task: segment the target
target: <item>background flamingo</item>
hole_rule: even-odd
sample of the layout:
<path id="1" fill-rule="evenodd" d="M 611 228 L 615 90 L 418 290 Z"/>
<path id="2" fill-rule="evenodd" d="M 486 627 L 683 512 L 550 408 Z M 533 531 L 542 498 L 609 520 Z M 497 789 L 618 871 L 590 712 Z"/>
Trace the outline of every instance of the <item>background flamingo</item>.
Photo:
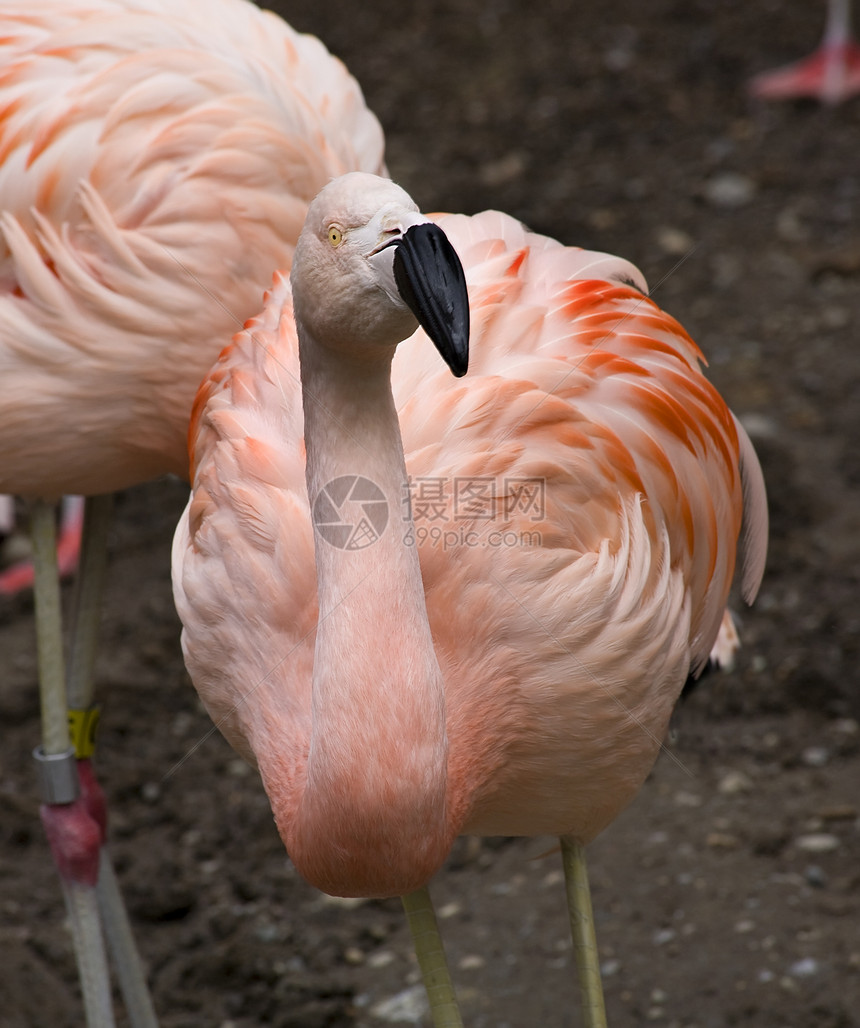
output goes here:
<path id="1" fill-rule="evenodd" d="M 385 895 L 417 889 L 438 869 L 456 834 L 562 835 L 572 898 L 584 887 L 576 856 L 632 799 L 658 754 L 672 707 L 690 670 L 701 668 L 717 636 L 737 558 L 744 597 L 753 599 L 762 573 L 768 526 L 761 473 L 748 438 L 699 369 L 700 353 L 681 327 L 642 294 L 646 284 L 635 267 L 617 258 L 564 247 L 495 212 L 438 219 L 464 261 L 470 290 L 473 358 L 469 376 L 455 385 L 420 332 L 399 348 L 390 370 L 396 411 L 388 395 L 388 359 L 406 330 L 389 271 L 372 267 L 420 221 L 401 191 L 368 176 L 351 175 L 324 190 L 311 209 L 293 272 L 298 345 L 288 282 L 279 275 L 266 307 L 223 355 L 199 392 L 190 437 L 194 488 L 174 543 L 174 588 L 188 669 L 214 721 L 237 750 L 258 766 L 282 837 L 303 875 L 326 891 L 348 895 Z M 445 483 L 452 526 L 456 483 L 491 485 L 460 510 L 458 531 L 444 546 L 422 532 L 403 501 L 407 478 Z M 373 518 L 381 498 L 392 525 L 370 546 L 322 538 L 323 530 Z M 603 1024 L 594 953 L 583 957 L 588 1024 Z M 379 483 L 339 514 L 329 501 L 345 481 Z M 508 547 L 488 546 L 490 529 L 514 540 Z M 572 903 L 572 921 L 588 925 L 588 907 Z M 367 281 L 378 283 L 373 302 L 366 301 Z"/>
<path id="2" fill-rule="evenodd" d="M 0 378 L 0 492 L 50 502 L 69 492 L 97 496 L 167 472 L 187 475 L 186 432 L 194 389 L 224 342 L 256 308 L 273 267 L 288 267 L 308 201 L 331 176 L 356 167 L 382 171 L 382 134 L 352 78 L 315 38 L 298 35 L 280 20 L 241 0 L 196 3 L 41 0 L 37 3 L 5 4 L 0 12 Z M 52 511 L 39 501 L 32 507 L 44 731 L 39 757 L 47 806 L 42 811 L 77 930 L 87 939 L 78 947 L 90 1023 L 110 1024 L 109 999 L 91 886 L 111 875 L 97 866 L 104 823 L 102 803 L 88 765 L 92 674 L 107 504 L 96 504 L 98 527 L 90 527 L 69 668 L 69 705 L 79 710 L 72 749 L 67 726 Z M 141 997 L 140 1023 L 152 1023 L 147 1001 Z"/>

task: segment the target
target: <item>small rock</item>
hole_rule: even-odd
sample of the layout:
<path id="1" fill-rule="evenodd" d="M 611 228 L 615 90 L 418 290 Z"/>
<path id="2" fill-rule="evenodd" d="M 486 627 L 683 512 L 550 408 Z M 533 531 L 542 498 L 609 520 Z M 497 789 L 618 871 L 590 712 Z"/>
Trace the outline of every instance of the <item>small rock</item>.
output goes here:
<path id="1" fill-rule="evenodd" d="M 606 231 L 612 228 L 616 225 L 618 218 L 617 214 L 614 210 L 607 208 L 594 208 L 587 215 L 587 221 L 590 227 L 598 231 Z"/>
<path id="2" fill-rule="evenodd" d="M 730 771 L 721 779 L 718 785 L 718 791 L 724 795 L 735 795 L 750 792 L 753 787 L 753 783 L 743 772 L 737 771 Z"/>
<path id="3" fill-rule="evenodd" d="M 270 922 L 264 922 L 255 926 L 253 930 L 254 935 L 260 942 L 269 943 L 283 941 L 284 937 L 284 930 L 279 926 Z"/>
<path id="4" fill-rule="evenodd" d="M 374 1005 L 370 1012 L 373 1016 L 388 1023 L 404 1023 L 420 1025 L 429 1009 L 426 992 L 422 983 L 402 991 Z"/>
<path id="5" fill-rule="evenodd" d="M 851 313 L 847 308 L 839 306 L 827 306 L 821 313 L 822 320 L 826 328 L 836 330 L 844 328 L 850 324 L 851 320 Z"/>
<path id="6" fill-rule="evenodd" d="M 188 712 L 184 711 L 177 714 L 172 723 L 170 729 L 172 734 L 177 737 L 181 737 L 187 734 L 191 729 L 193 725 L 193 719 Z"/>
<path id="7" fill-rule="evenodd" d="M 809 977 L 818 973 L 820 969 L 819 962 L 813 958 L 809 957 L 795 962 L 789 969 L 789 974 L 794 977 Z"/>
<path id="8" fill-rule="evenodd" d="M 724 208 L 737 208 L 747 205 L 754 197 L 756 190 L 756 186 L 753 180 L 741 174 L 732 172 L 725 172 L 715 176 L 705 183 L 704 192 L 705 199 L 714 206 Z"/>
<path id="9" fill-rule="evenodd" d="M 761 674 L 767 670 L 768 665 L 766 657 L 761 654 L 756 654 L 751 661 L 751 668 L 754 673 Z M 774 733 L 767 733 L 772 737 L 776 734 Z"/>
<path id="10" fill-rule="evenodd" d="M 670 928 L 665 928 L 654 933 L 653 938 L 654 944 L 660 946 L 664 945 L 675 940 L 677 934 L 675 930 Z"/>
<path id="11" fill-rule="evenodd" d="M 682 230 L 669 226 L 662 226 L 657 231 L 657 243 L 666 254 L 673 256 L 682 256 L 694 250 L 695 244 L 691 236 Z"/>
<path id="12" fill-rule="evenodd" d="M 227 762 L 226 769 L 227 773 L 230 777 L 239 778 L 244 778 L 249 776 L 253 772 L 250 766 L 243 758 L 235 758 Z"/>
<path id="13" fill-rule="evenodd" d="M 458 966 L 461 970 L 473 970 L 482 968 L 485 964 L 484 958 L 478 954 L 470 954 L 465 956 L 459 961 Z"/>
<path id="14" fill-rule="evenodd" d="M 610 958 L 603 962 L 600 968 L 601 974 L 604 978 L 614 976 L 621 968 L 621 961 L 615 958 Z"/>
<path id="15" fill-rule="evenodd" d="M 370 967 L 376 969 L 380 969 L 389 965 L 395 960 L 395 954 L 389 950 L 379 950 L 369 955 L 367 962 Z"/>
<path id="16" fill-rule="evenodd" d="M 808 766 L 818 768 L 826 766 L 829 763 L 831 754 L 829 750 L 822 746 L 812 746 L 805 748 L 802 754 L 803 763 Z"/>
<path id="17" fill-rule="evenodd" d="M 795 839 L 795 844 L 797 848 L 810 853 L 825 853 L 834 851 L 839 847 L 840 841 L 837 836 L 827 833 L 809 833 L 811 834 L 801 835 Z"/>
<path id="18" fill-rule="evenodd" d="M 608 71 L 618 73 L 626 71 L 633 62 L 634 56 L 631 51 L 623 47 L 618 46 L 610 48 L 604 52 L 604 64 Z"/>
<path id="19" fill-rule="evenodd" d="M 638 39 L 638 32 L 631 27 L 622 25 L 617 27 L 612 45 L 605 50 L 603 56 L 605 67 L 612 72 L 620 73 L 629 69 L 635 59 L 635 52 Z"/>
<path id="20" fill-rule="evenodd" d="M 352 945 L 345 950 L 343 956 L 346 963 L 355 966 L 363 964 L 365 960 L 365 956 L 361 949 Z"/>
<path id="21" fill-rule="evenodd" d="M 753 439 L 776 439 L 780 434 L 780 426 L 774 418 L 764 413 L 756 412 L 751 412 L 743 415 L 740 419 L 749 436 Z"/>
<path id="22" fill-rule="evenodd" d="M 785 208 L 778 214 L 775 227 L 777 235 L 784 241 L 792 243 L 802 242 L 809 238 L 809 229 L 804 223 L 800 214 L 795 208 Z"/>
<path id="23" fill-rule="evenodd" d="M 372 939 L 378 943 L 387 939 L 390 933 L 388 926 L 381 922 L 377 922 L 369 925 L 366 930 Z"/>
<path id="24" fill-rule="evenodd" d="M 347 897 L 331 896 L 327 894 L 320 894 L 319 901 L 321 905 L 337 907 L 350 910 L 358 908 L 368 902 L 364 897 Z"/>
<path id="25" fill-rule="evenodd" d="M 737 837 L 730 833 L 724 832 L 710 832 L 706 838 L 706 845 L 711 848 L 718 849 L 736 849 L 739 845 L 739 841 Z"/>
<path id="26" fill-rule="evenodd" d="M 823 869 L 817 865 L 810 865 L 805 869 L 804 876 L 808 884 L 816 888 L 825 888 L 827 881 L 827 877 Z"/>
<path id="27" fill-rule="evenodd" d="M 677 806 L 691 808 L 696 808 L 701 806 L 703 801 L 701 796 L 686 790 L 679 790 L 673 797 L 674 802 Z"/>
<path id="28" fill-rule="evenodd" d="M 190 849 L 196 847 L 202 837 L 202 832 L 198 829 L 192 828 L 183 833 L 180 839 L 182 847 Z"/>

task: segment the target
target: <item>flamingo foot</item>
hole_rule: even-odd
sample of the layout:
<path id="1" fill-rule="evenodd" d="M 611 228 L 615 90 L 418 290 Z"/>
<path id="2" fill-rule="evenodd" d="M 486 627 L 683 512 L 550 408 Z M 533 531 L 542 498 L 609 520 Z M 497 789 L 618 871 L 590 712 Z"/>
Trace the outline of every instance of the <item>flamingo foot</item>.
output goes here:
<path id="1" fill-rule="evenodd" d="M 809 57 L 774 70 L 757 75 L 748 84 L 752 95 L 761 99 L 788 99 L 806 96 L 816 98 L 825 104 L 834 105 L 860 92 L 860 47 L 852 36 L 850 10 L 850 0 L 829 0 L 826 24 L 821 44 Z"/>
<path id="2" fill-rule="evenodd" d="M 749 90 L 755 98 L 770 100 L 809 97 L 815 98 L 826 104 L 835 105 L 860 92 L 860 46 L 851 39 L 835 44 L 824 44 L 809 57 L 777 69 L 757 75 L 750 81 Z"/>

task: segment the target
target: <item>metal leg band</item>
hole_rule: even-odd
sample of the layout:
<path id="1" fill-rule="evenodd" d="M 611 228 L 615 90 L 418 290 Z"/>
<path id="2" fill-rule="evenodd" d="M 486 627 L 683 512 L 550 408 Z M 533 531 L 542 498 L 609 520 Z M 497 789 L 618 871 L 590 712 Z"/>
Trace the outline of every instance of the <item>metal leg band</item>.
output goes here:
<path id="1" fill-rule="evenodd" d="M 66 752 L 58 754 L 45 754 L 41 745 L 32 752 L 38 768 L 37 772 L 40 795 L 43 802 L 50 805 L 72 803 L 77 799 L 80 792 L 74 747 L 70 747 Z"/>

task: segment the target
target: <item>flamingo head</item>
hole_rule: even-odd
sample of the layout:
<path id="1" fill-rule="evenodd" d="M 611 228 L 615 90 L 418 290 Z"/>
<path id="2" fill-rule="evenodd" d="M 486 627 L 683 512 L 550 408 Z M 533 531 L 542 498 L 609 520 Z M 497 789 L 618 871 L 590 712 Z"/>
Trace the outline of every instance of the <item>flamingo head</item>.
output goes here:
<path id="1" fill-rule="evenodd" d="M 444 232 L 420 212 L 408 194 L 392 181 L 356 171 L 331 181 L 311 203 L 297 248 L 291 277 L 297 321 L 315 342 L 358 364 L 392 356 L 396 345 L 415 331 L 417 322 L 429 336 L 455 376 L 464 375 L 468 365 L 469 310 L 465 276 L 459 258 Z"/>

